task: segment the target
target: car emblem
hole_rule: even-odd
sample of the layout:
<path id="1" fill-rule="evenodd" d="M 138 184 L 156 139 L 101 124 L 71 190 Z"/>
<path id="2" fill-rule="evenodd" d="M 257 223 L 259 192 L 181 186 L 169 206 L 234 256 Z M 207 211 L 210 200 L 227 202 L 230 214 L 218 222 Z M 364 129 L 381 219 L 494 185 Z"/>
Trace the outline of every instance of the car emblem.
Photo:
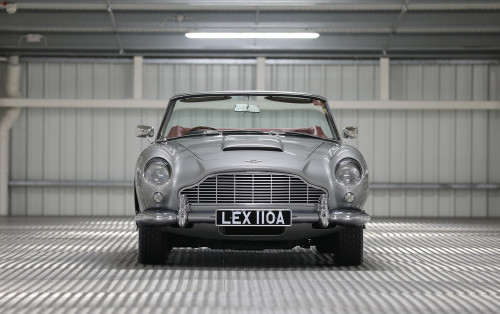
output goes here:
<path id="1" fill-rule="evenodd" d="M 247 160 L 244 162 L 253 163 L 259 163 L 263 161 L 261 160 Z"/>

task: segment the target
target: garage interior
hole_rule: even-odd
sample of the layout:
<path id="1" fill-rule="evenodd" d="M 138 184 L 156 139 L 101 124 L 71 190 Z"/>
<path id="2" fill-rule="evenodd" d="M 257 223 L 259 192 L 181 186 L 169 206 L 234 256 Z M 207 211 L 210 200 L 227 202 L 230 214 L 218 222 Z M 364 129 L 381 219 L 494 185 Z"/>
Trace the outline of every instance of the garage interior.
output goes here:
<path id="1" fill-rule="evenodd" d="M 50 1 L 19 0 L 0 3 L 0 308 L 2 313 L 100 312 L 295 312 L 324 311 L 400 313 L 497 313 L 500 306 L 500 65 L 500 1 L 444 0 L 218 1 L 208 0 L 168 1 L 96 0 Z M 175 248 L 165 266 L 143 266 L 137 262 L 137 234 L 134 221 L 133 178 L 136 159 L 149 142 L 135 137 L 136 124 L 159 126 L 169 98 L 178 93 L 217 90 L 271 90 L 305 92 L 327 97 L 338 128 L 358 126 L 359 137 L 349 142 L 363 153 L 370 171 L 370 194 L 364 208 L 373 217 L 365 231 L 364 265 L 357 267 L 335 267 L 330 256 L 309 249 L 245 251 Z M 248 38 L 241 39 L 187 38 L 185 33 L 317 33 L 320 37 L 304 39 Z"/>

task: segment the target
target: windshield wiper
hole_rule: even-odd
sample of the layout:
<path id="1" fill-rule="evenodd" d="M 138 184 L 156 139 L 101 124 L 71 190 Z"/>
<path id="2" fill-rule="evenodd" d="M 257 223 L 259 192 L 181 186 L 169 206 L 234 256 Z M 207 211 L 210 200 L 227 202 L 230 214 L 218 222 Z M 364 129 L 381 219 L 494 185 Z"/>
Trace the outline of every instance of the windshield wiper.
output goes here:
<path id="1" fill-rule="evenodd" d="M 330 140 L 329 138 L 325 138 L 318 136 L 306 133 L 297 132 L 287 131 L 273 130 L 269 132 L 269 135 L 273 135 L 277 136 L 281 135 L 288 136 L 286 135 L 291 136 L 306 137 L 324 140 Z"/>

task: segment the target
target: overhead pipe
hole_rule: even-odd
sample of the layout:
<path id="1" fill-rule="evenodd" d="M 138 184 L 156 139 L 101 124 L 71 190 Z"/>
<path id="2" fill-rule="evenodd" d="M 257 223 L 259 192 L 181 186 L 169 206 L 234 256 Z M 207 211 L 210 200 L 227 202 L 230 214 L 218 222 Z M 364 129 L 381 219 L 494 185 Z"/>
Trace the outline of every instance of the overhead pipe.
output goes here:
<path id="1" fill-rule="evenodd" d="M 8 59 L 7 75 L 6 84 L 6 91 L 7 97 L 12 98 L 21 98 L 21 92 L 20 88 L 21 78 L 21 68 L 19 62 L 19 56 L 10 56 Z"/>
<path id="2" fill-rule="evenodd" d="M 21 108 L 18 107 L 14 108 L 7 108 L 4 112 L 0 119 L 0 216 L 7 216 L 9 213 L 9 160 L 9 132 L 14 123 L 20 115 Z M 21 93 L 20 89 L 21 81 L 21 69 L 18 56 L 10 56 L 8 59 L 5 90 L 8 98 L 21 98 Z"/>
<path id="3" fill-rule="evenodd" d="M 387 51 L 395 35 L 399 25 L 404 15 L 407 13 L 408 9 L 408 5 L 410 1 L 411 0 L 403 0 L 403 4 L 402 4 L 400 13 L 397 18 L 394 24 L 392 25 L 388 40 L 387 41 L 382 51 L 384 56 L 387 54 Z"/>
<path id="4" fill-rule="evenodd" d="M 107 0 L 108 7 L 107 10 L 109 16 L 113 27 L 113 32 L 115 35 L 117 42 L 117 43 L 119 50 L 119 54 L 123 54 L 123 48 L 119 33 L 117 27 L 116 21 L 115 18 L 111 4 L 110 0 Z"/>

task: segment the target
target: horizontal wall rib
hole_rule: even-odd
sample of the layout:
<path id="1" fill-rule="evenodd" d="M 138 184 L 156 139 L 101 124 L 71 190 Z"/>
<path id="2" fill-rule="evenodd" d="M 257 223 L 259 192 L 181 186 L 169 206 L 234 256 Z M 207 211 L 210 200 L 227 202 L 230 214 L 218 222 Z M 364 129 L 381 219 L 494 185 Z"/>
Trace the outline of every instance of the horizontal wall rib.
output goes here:
<path id="1" fill-rule="evenodd" d="M 27 180 L 23 181 L 19 180 L 9 181 L 9 186 L 14 187 L 133 187 L 133 181 L 82 181 L 66 180 L 62 181 L 40 180 Z"/>
<path id="2" fill-rule="evenodd" d="M 54 99 L 28 98 L 20 99 L 0 98 L 0 107 L 50 108 L 98 108 L 121 109 L 134 108 L 138 109 L 145 108 L 165 108 L 168 103 L 167 99 L 163 100 L 129 99 Z M 385 101 L 329 101 L 331 107 L 335 109 L 349 109 L 356 110 L 360 109 L 379 110 L 478 110 L 500 110 L 500 101 L 410 101 L 389 100 Z"/>
<path id="3" fill-rule="evenodd" d="M 226 58 L 160 58 L 148 57 L 143 60 L 143 64 L 168 64 L 173 65 L 177 64 L 198 65 L 220 65 L 224 64 L 235 65 L 256 65 L 256 59 Z M 94 64 L 133 64 L 133 58 L 102 58 L 94 57 L 90 58 L 76 57 L 50 57 L 24 56 L 19 60 L 23 63 L 55 63 L 59 64 L 63 63 Z M 266 58 L 266 65 L 354 65 L 358 66 L 363 65 L 379 65 L 379 59 L 368 59 L 364 60 L 352 59 L 278 59 Z M 390 59 L 390 65 L 496 65 L 500 64 L 500 60 L 494 59 L 489 60 L 469 59 Z M 5 62 L 7 58 L 0 57 L 0 62 Z"/>
<path id="4" fill-rule="evenodd" d="M 407 190 L 496 190 L 500 189 L 500 183 L 439 183 L 433 184 L 435 183 L 370 183 L 369 188 L 372 189 L 384 189 Z"/>
<path id="5" fill-rule="evenodd" d="M 385 189 L 408 190 L 436 189 L 443 190 L 495 190 L 500 189 L 500 183 L 370 183 L 370 189 Z M 133 181 L 73 181 L 69 180 L 61 181 L 37 180 L 22 181 L 18 180 L 9 181 L 9 186 L 14 187 L 133 187 Z"/>

